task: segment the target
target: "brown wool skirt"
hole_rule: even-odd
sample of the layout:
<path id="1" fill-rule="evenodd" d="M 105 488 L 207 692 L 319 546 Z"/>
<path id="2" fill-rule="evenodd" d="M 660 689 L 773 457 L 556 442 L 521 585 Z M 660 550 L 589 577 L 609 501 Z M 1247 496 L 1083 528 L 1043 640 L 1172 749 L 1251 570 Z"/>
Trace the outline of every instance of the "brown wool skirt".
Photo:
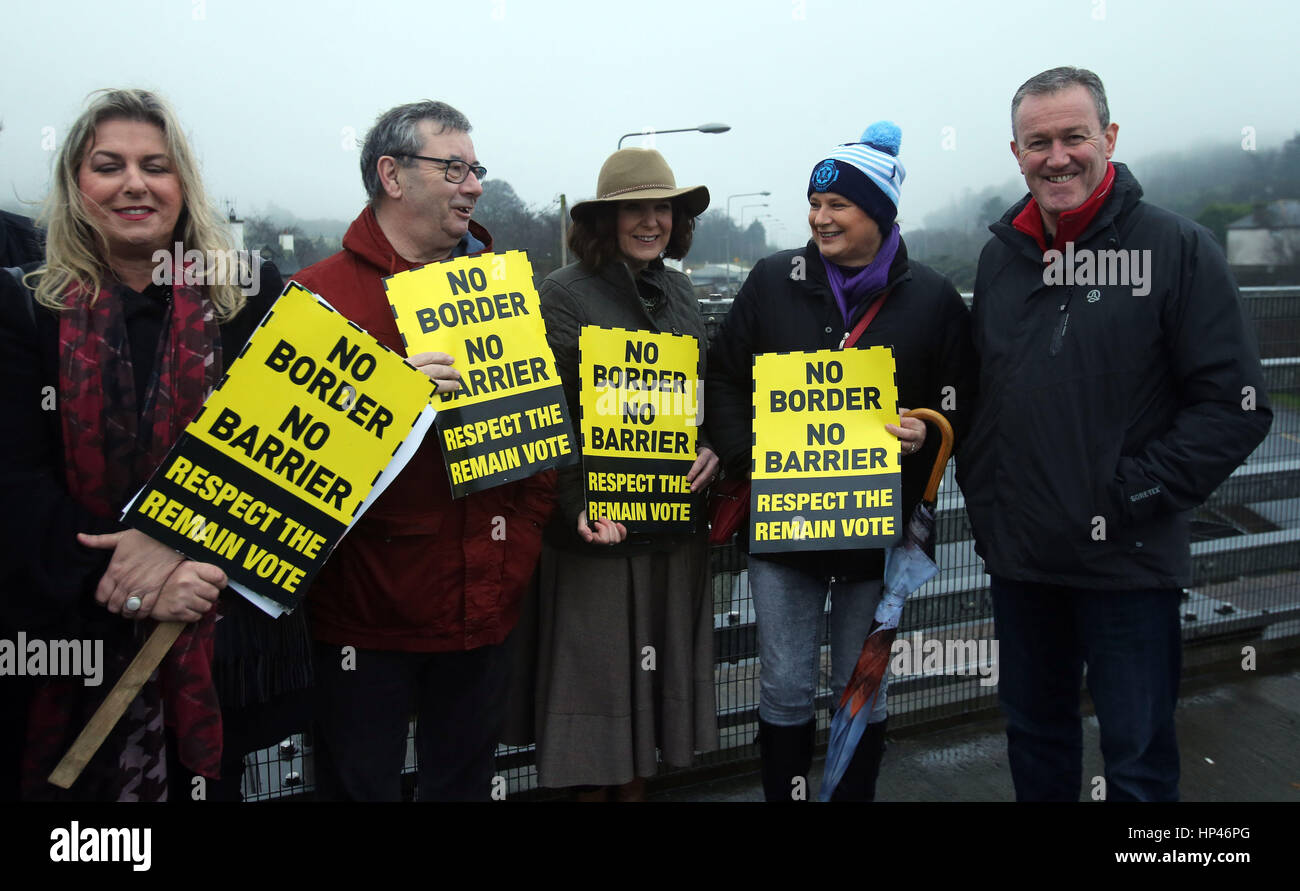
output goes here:
<path id="1" fill-rule="evenodd" d="M 669 766 L 689 766 L 695 753 L 718 748 L 713 650 L 713 612 L 710 594 L 707 540 L 699 537 L 670 551 L 604 558 L 593 545 L 592 555 L 543 547 L 535 596 L 529 599 L 516 634 L 517 662 L 506 741 L 518 745 L 535 741 L 539 786 L 619 785 L 657 773 L 656 749 Z"/>

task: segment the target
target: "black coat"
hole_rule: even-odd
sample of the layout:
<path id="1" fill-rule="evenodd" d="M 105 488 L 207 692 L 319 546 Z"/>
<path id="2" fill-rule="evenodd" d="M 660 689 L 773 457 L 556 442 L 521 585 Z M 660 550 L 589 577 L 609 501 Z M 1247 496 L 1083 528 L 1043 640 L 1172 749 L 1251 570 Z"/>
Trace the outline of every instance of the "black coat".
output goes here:
<path id="1" fill-rule="evenodd" d="M 0 267 L 12 267 L 21 266 L 42 259 L 44 255 L 43 242 L 43 233 L 37 229 L 29 218 L 0 210 Z"/>
<path id="2" fill-rule="evenodd" d="M 974 422 L 957 468 L 979 551 L 990 573 L 1015 580 L 1108 589 L 1184 586 L 1190 582 L 1189 515 L 1262 441 L 1272 423 L 1257 348 L 1223 253 L 1208 229 L 1141 201 L 1142 189 L 1124 165 L 1118 163 L 1112 194 L 1078 240 L 1074 251 L 1147 251 L 1143 285 L 1130 273 L 1130 284 L 1044 284 L 1044 254 L 1033 239 L 1011 227 L 1028 196 L 990 227 L 994 235 L 980 255 L 973 308 L 973 329 L 980 360 L 980 396 Z"/>
<path id="3" fill-rule="evenodd" d="M 549 344 L 555 356 L 569 411 L 576 422 L 579 417 L 578 343 L 581 327 L 591 326 L 687 335 L 698 339 L 701 350 L 699 374 L 707 379 L 707 333 L 688 277 L 656 260 L 634 277 L 623 262 L 611 262 L 596 272 L 579 263 L 572 263 L 550 274 L 541 285 L 539 297 Z M 581 464 L 557 471 L 557 508 L 545 533 L 550 545 L 590 554 L 591 546 L 581 540 L 576 531 L 578 515 L 586 508 Z M 641 552 L 647 548 L 668 550 L 682 545 L 689 535 L 631 535 L 626 543 L 600 551 L 610 556 Z M 646 309 L 639 295 L 639 288 L 661 295 L 653 313 Z M 711 445 L 706 428 L 697 430 L 697 449 Z M 697 503 L 696 517 L 703 512 Z"/>
<path id="4" fill-rule="evenodd" d="M 67 492 L 61 418 L 58 406 L 59 319 L 56 313 L 34 304 L 29 290 L 0 270 L 0 442 L 5 460 L 0 463 L 0 625 L 33 631 L 44 628 L 57 637 L 87 637 L 105 625 L 114 629 L 127 624 L 94 603 L 93 594 L 112 552 L 85 548 L 76 541 L 76 532 L 109 533 L 126 528 L 115 519 L 93 516 Z M 236 317 L 221 326 L 223 358 L 230 365 L 279 293 L 282 280 L 273 265 L 263 265 L 260 291 Z M 130 343 L 157 342 L 166 307 L 150 290 L 130 297 L 126 308 Z M 152 349 L 133 349 L 133 364 L 139 378 L 147 379 L 154 354 Z"/>
<path id="5" fill-rule="evenodd" d="M 847 329 L 828 282 L 820 253 L 812 242 L 801 249 L 784 251 L 759 261 L 745 281 L 709 352 L 710 374 L 705 383 L 705 416 L 714 445 L 729 474 L 748 474 L 751 462 L 753 399 L 752 356 L 760 353 L 836 349 L 875 297 L 871 294 L 861 301 Z M 969 314 L 958 292 L 946 278 L 920 263 L 910 262 L 901 239 L 886 287 L 892 289 L 879 313 L 856 346 L 893 346 L 899 403 L 904 408 L 931 407 L 948 416 L 960 440 L 964 408 L 974 395 L 974 357 L 971 349 Z M 878 578 L 883 570 L 883 551 L 878 551 L 800 552 L 797 556 L 767 555 L 774 559 L 796 562 L 842 578 Z M 928 435 L 923 449 L 903 459 L 903 517 L 905 521 L 919 500 L 938 448 L 939 436 Z"/>

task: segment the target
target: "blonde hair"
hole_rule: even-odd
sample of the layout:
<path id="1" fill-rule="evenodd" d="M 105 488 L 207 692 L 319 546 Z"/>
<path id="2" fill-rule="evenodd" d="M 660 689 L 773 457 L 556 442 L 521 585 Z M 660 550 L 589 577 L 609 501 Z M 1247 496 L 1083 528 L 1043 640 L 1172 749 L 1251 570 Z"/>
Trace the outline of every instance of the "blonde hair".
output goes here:
<path id="1" fill-rule="evenodd" d="M 45 263 L 25 278 L 35 286 L 35 296 L 38 303 L 55 310 L 66 309 L 65 292 L 76 284 L 93 296 L 98 293 L 106 276 L 111 276 L 112 256 L 105 235 L 85 205 L 78 182 L 80 167 L 94 140 L 98 124 L 111 120 L 139 121 L 156 125 L 164 136 L 167 153 L 179 177 L 183 202 L 175 234 L 186 250 L 223 251 L 233 247 L 226 224 L 208 202 L 191 148 L 171 107 L 162 98 L 148 91 L 135 89 L 118 90 L 106 89 L 90 94 L 88 106 L 71 127 L 55 161 L 51 189 L 38 219 L 47 227 Z M 206 292 L 221 320 L 232 318 L 246 302 L 238 283 L 209 284 Z"/>

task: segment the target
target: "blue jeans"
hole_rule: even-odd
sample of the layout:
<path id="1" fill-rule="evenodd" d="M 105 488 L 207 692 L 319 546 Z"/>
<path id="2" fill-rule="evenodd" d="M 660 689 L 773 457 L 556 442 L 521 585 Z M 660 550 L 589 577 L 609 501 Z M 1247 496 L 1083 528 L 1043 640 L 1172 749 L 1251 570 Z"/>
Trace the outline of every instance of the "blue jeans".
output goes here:
<path id="1" fill-rule="evenodd" d="M 993 577 L 991 586 L 1000 659 L 999 700 L 1007 719 L 1008 755 L 1018 801 L 1078 801 L 1082 774 L 1082 730 L 1079 693 L 1084 668 L 1099 724 L 1107 801 L 1177 801 L 1180 770 L 1174 718 L 1181 664 L 1179 589 L 1101 591 L 1019 582 Z"/>
<path id="2" fill-rule="evenodd" d="M 813 719 L 820 661 L 820 630 L 828 588 L 831 593 L 831 683 L 836 706 L 851 676 L 868 633 L 880 595 L 881 580 L 827 583 L 823 577 L 774 561 L 751 555 L 748 561 L 749 581 L 757 618 L 760 665 L 760 718 L 771 724 L 785 726 L 802 725 Z M 887 670 L 868 723 L 886 720 Z"/>

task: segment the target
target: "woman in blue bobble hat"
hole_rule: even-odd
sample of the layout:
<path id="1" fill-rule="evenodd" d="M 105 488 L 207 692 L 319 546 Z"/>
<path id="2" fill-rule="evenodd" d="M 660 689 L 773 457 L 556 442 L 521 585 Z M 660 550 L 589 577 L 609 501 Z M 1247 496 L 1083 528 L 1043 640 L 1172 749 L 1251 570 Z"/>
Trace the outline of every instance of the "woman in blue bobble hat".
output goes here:
<path id="1" fill-rule="evenodd" d="M 744 283 L 710 350 L 705 404 L 715 448 L 730 475 L 748 473 L 752 439 L 753 358 L 754 354 L 839 348 L 865 319 L 870 321 L 851 347 L 893 346 L 900 409 L 928 406 L 947 415 L 960 439 L 963 413 L 971 407 L 976 383 L 968 310 L 950 280 L 909 258 L 896 219 L 905 170 L 899 158 L 901 130 L 889 120 L 872 123 L 857 142 L 838 145 L 813 166 L 808 182 L 810 240 L 804 248 L 780 252 L 758 262 Z M 812 798 L 807 782 L 816 728 L 814 705 L 821 665 L 821 622 L 829 590 L 831 605 L 831 687 L 833 705 L 846 686 L 869 630 L 882 587 L 883 549 L 862 549 L 749 556 L 748 573 L 757 618 L 760 660 L 759 734 L 765 797 L 770 801 Z M 832 799 L 872 801 L 885 740 L 887 676 L 860 744 Z M 919 499 L 939 442 L 927 440 L 923 421 L 902 417 L 885 428 L 899 439 L 903 470 L 901 517 L 908 517 Z"/>

